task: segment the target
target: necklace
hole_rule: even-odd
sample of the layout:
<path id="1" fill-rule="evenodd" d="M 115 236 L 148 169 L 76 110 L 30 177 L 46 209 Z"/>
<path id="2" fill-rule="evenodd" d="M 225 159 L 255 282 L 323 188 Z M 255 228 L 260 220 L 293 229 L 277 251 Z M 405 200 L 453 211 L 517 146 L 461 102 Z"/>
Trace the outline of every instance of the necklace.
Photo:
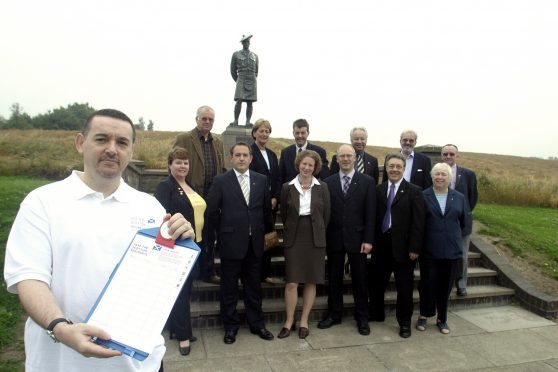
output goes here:
<path id="1" fill-rule="evenodd" d="M 300 184 L 302 189 L 305 190 L 306 190 L 310 189 L 312 185 L 312 181 L 307 185 L 306 186 L 302 184 L 301 179 L 300 181 L 300 177 L 298 177 L 298 180 Z"/>

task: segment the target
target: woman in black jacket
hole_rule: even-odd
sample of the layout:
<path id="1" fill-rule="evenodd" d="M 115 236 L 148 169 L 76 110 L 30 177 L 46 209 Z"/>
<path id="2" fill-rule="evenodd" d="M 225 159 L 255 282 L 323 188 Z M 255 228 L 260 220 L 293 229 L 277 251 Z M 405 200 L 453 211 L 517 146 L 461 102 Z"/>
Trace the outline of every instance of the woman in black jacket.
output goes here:
<path id="1" fill-rule="evenodd" d="M 168 154 L 168 167 L 170 175 L 156 187 L 155 196 L 168 213 L 174 214 L 180 212 L 192 225 L 195 232 L 195 242 L 202 247 L 202 234 L 206 204 L 205 200 L 185 181 L 189 170 L 189 154 L 184 148 L 176 147 Z M 173 307 L 167 323 L 171 338 L 176 337 L 179 343 L 179 350 L 182 355 L 188 355 L 190 351 L 190 342 L 197 340 L 192 334 L 190 314 L 190 297 L 193 279 L 191 274 L 183 287 Z"/>
<path id="2" fill-rule="evenodd" d="M 251 132 L 254 142 L 251 146 L 251 150 L 253 158 L 250 164 L 250 170 L 267 176 L 268 180 L 268 185 L 271 197 L 271 203 L 273 220 L 274 224 L 277 211 L 280 195 L 281 183 L 279 177 L 279 168 L 277 156 L 274 152 L 267 147 L 267 145 L 272 129 L 269 121 L 265 119 L 258 119 L 255 123 Z M 261 281 L 269 284 L 280 283 L 279 279 L 271 277 L 271 251 L 264 251 L 262 258 Z"/>

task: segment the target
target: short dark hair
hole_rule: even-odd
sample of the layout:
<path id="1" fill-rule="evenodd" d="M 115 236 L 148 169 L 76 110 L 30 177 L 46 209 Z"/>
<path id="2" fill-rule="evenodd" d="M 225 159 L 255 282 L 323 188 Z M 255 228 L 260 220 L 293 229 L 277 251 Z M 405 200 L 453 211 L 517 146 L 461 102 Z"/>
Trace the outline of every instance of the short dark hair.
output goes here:
<path id="1" fill-rule="evenodd" d="M 308 120 L 300 118 L 302 119 L 298 119 L 293 122 L 293 130 L 296 126 L 296 128 L 301 128 L 306 127 L 308 130 L 309 132 L 309 125 Z"/>
<path id="2" fill-rule="evenodd" d="M 172 163 L 175 159 L 188 160 L 189 160 L 189 153 L 185 148 L 179 147 L 175 147 L 169 152 L 168 157 L 168 165 L 172 164 Z"/>
<path id="3" fill-rule="evenodd" d="M 189 153 L 185 148 L 179 147 L 175 147 L 169 152 L 168 157 L 168 169 L 170 174 L 170 166 L 175 159 L 188 160 L 189 160 Z"/>
<path id="4" fill-rule="evenodd" d="M 401 160 L 402 160 L 404 167 L 406 167 L 406 158 L 400 153 L 391 153 L 386 156 L 384 164 L 384 168 L 385 166 L 386 168 L 388 161 L 394 158 Z"/>
<path id="5" fill-rule="evenodd" d="M 312 158 L 315 162 L 315 168 L 313 174 L 314 175 L 316 175 L 320 173 L 322 166 L 322 161 L 320 155 L 316 152 L 312 150 L 304 150 L 300 152 L 296 155 L 295 162 L 295 168 L 298 174 L 300 164 L 304 158 L 308 157 Z"/>
<path id="6" fill-rule="evenodd" d="M 246 142 L 240 141 L 238 142 L 236 142 L 230 149 L 230 155 L 232 156 L 234 153 L 234 149 L 238 146 L 246 146 L 249 150 L 250 155 L 252 155 L 252 150 L 250 146 Z"/>
<path id="7" fill-rule="evenodd" d="M 135 128 L 133 123 L 131 119 L 127 115 L 120 111 L 115 109 L 103 109 L 93 112 L 86 120 L 83 129 L 82 134 L 86 137 L 90 129 L 91 123 L 93 119 L 97 116 L 101 116 L 108 117 L 128 122 L 130 124 L 133 133 L 132 140 L 133 144 L 135 142 L 136 134 Z"/>

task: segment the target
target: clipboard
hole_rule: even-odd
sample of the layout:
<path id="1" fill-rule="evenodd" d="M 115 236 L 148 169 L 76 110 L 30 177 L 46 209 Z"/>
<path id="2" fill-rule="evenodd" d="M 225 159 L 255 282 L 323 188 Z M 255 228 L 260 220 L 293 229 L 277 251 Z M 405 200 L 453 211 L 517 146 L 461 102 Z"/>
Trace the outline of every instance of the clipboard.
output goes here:
<path id="1" fill-rule="evenodd" d="M 156 243 L 159 227 L 139 230 L 114 269 L 100 294 L 85 320 L 86 323 L 100 327 L 111 334 L 111 340 L 93 339 L 96 343 L 121 352 L 140 361 L 144 361 L 159 342 L 162 330 L 182 287 L 189 276 L 201 251 L 195 242 L 191 239 L 176 241 L 173 247 L 167 247 Z"/>

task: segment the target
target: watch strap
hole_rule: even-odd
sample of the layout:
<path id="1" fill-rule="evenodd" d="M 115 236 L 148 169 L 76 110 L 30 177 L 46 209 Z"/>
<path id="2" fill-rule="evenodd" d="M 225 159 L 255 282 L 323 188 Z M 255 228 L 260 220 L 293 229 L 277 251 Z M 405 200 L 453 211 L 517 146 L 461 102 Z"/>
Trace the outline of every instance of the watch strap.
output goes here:
<path id="1" fill-rule="evenodd" d="M 56 325 L 62 322 L 64 322 L 68 324 L 73 324 L 73 322 L 72 321 L 65 318 L 57 318 L 50 322 L 48 326 L 47 325 L 46 333 L 52 338 L 54 342 L 59 342 L 59 341 L 54 334 L 53 330 Z"/>

